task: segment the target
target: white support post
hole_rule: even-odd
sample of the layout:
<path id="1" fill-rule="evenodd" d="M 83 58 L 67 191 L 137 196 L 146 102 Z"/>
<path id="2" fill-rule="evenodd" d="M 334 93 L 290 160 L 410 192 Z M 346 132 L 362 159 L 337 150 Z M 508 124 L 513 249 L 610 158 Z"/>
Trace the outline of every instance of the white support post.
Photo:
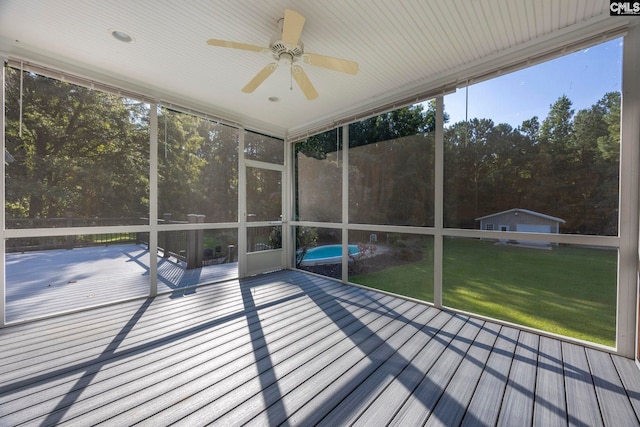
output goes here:
<path id="1" fill-rule="evenodd" d="M 149 281 L 149 294 L 152 298 L 157 295 L 157 278 L 158 264 L 157 260 L 158 248 L 158 108 L 157 104 L 153 103 L 150 106 L 150 120 L 149 124 L 150 130 L 150 147 L 149 170 Z"/>
<path id="2" fill-rule="evenodd" d="M 283 144 L 284 151 L 284 168 L 282 174 L 282 238 L 283 254 L 284 258 L 283 263 L 283 268 L 290 269 L 294 266 L 293 262 L 295 250 L 295 233 L 289 224 L 293 219 L 294 211 L 293 202 L 294 204 L 293 175 L 294 170 L 293 159 L 293 145 L 285 141 Z"/>
<path id="3" fill-rule="evenodd" d="M 240 127 L 238 142 L 238 254 L 238 272 L 239 278 L 245 277 L 247 273 L 247 242 L 246 213 L 246 167 L 244 158 L 245 130 Z"/>
<path id="4" fill-rule="evenodd" d="M 342 159 L 343 163 L 342 172 L 342 233 L 342 283 L 348 283 L 348 264 L 349 260 L 348 251 L 349 238 L 348 234 L 349 212 L 349 128 L 348 124 L 347 125 L 342 126 Z M 336 128 L 336 132 L 340 132 L 340 128 Z"/>
<path id="5" fill-rule="evenodd" d="M 434 305 L 441 308 L 443 304 L 442 296 L 443 278 L 443 220 L 444 200 L 443 196 L 444 192 L 444 140 L 443 136 L 444 130 L 444 107 L 443 96 L 436 97 L 436 116 L 435 139 L 435 173 L 434 228 L 434 275 L 433 279 L 434 293 Z"/>
<path id="6" fill-rule="evenodd" d="M 0 247 L 0 256 L 2 260 L 0 270 L 0 327 L 4 327 L 6 323 L 6 312 L 5 308 L 6 300 L 6 283 L 5 252 L 6 248 L 5 239 L 5 211 L 4 207 L 0 211 L 0 221 L 2 232 L 2 241 Z M 1 86 L 0 93 L 0 144 L 3 154 L 3 158 L 6 149 L 5 142 L 5 87 L 6 69 L 5 62 L 3 59 L 0 82 Z M 5 179 L 3 178 L 0 187 L 0 200 L 5 200 Z M 1 176 L 5 178 L 5 163 L 3 159 L 0 170 Z"/>
<path id="7" fill-rule="evenodd" d="M 619 231 L 620 238 L 617 307 L 617 330 L 616 345 L 618 354 L 630 358 L 636 357 L 637 301 L 639 244 L 639 189 L 638 184 L 640 176 L 640 81 L 638 77 L 640 73 L 640 26 L 631 27 L 624 40 L 622 86 L 620 168 L 620 208 Z"/>

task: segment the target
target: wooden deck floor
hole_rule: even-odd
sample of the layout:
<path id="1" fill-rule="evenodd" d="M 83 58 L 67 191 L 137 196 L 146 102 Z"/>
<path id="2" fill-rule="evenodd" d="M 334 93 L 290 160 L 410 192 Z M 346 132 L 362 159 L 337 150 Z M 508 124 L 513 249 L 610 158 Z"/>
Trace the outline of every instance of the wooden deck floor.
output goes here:
<path id="1" fill-rule="evenodd" d="M 176 298 L 168 295 L 5 328 L 0 333 L 0 425 L 135 425 L 270 425 L 413 425 L 596 426 L 635 426 L 640 422 L 640 372 L 631 360 L 349 286 L 297 272 L 286 271 L 204 287 Z"/>

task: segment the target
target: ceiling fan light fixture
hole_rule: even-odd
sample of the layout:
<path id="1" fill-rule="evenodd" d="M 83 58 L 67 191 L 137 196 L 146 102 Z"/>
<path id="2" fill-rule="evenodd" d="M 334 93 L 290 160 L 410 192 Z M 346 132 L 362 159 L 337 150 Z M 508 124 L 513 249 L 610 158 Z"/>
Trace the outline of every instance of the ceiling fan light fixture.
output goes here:
<path id="1" fill-rule="evenodd" d="M 284 52 L 279 55 L 279 59 L 283 64 L 287 65 L 291 65 L 294 61 L 294 56 L 287 52 Z"/>

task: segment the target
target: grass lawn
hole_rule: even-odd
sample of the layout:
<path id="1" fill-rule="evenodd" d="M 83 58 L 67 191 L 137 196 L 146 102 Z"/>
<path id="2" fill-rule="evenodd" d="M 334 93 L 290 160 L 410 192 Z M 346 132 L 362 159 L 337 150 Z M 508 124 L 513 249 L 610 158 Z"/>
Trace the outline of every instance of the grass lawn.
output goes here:
<path id="1" fill-rule="evenodd" d="M 615 346 L 617 251 L 566 246 L 561 246 L 548 250 L 496 245 L 492 242 L 469 239 L 444 239 L 443 280 L 443 303 L 447 306 L 555 333 L 611 346 Z M 428 301 L 433 301 L 433 278 L 432 249 L 428 248 L 422 260 L 414 263 L 395 266 L 377 272 L 349 277 L 352 282 Z"/>

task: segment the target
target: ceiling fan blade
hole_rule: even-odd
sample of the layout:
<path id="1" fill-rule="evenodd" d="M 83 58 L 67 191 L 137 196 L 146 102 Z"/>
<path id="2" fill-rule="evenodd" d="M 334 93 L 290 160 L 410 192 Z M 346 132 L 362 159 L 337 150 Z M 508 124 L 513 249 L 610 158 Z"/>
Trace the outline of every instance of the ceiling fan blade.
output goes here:
<path id="1" fill-rule="evenodd" d="M 252 45 L 237 42 L 215 39 L 211 39 L 207 41 L 207 45 L 222 47 L 238 49 L 259 52 L 269 49 L 263 47 Z"/>
<path id="2" fill-rule="evenodd" d="M 295 64 L 292 68 L 293 77 L 307 99 L 310 100 L 316 99 L 319 95 L 307 75 L 301 67 Z"/>
<path id="3" fill-rule="evenodd" d="M 303 55 L 304 62 L 311 65 L 354 75 L 358 73 L 359 67 L 357 62 L 321 55 L 310 53 L 308 53 Z"/>
<path id="4" fill-rule="evenodd" d="M 242 88 L 242 92 L 247 93 L 251 93 L 274 72 L 277 67 L 277 63 L 270 63 L 260 71 L 246 86 Z"/>
<path id="5" fill-rule="evenodd" d="M 286 43 L 295 46 L 297 45 L 305 22 L 305 17 L 297 12 L 293 10 L 286 9 L 285 11 L 282 35 L 282 40 Z"/>

